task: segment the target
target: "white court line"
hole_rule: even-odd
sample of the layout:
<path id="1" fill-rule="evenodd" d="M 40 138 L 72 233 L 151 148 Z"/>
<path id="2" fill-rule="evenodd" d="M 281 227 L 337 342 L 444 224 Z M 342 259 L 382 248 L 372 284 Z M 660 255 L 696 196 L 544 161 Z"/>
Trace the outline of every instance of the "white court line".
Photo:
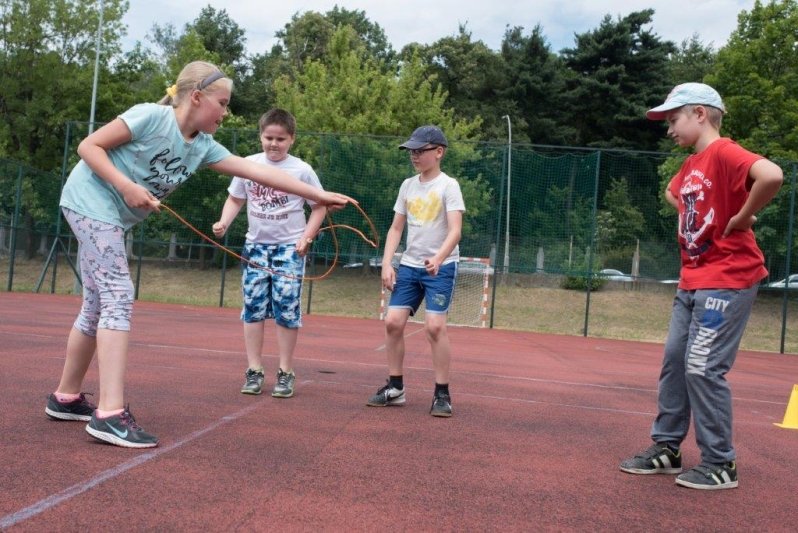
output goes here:
<path id="1" fill-rule="evenodd" d="M 102 472 L 83 482 L 72 486 L 16 512 L 0 518 L 0 530 L 13 526 L 48 510 L 109 480 L 117 477 L 125 472 L 178 448 L 210 432 L 227 423 L 240 418 L 261 406 L 261 404 L 254 404 L 232 415 L 223 417 L 210 425 L 194 432 L 168 446 L 157 448 Z"/>

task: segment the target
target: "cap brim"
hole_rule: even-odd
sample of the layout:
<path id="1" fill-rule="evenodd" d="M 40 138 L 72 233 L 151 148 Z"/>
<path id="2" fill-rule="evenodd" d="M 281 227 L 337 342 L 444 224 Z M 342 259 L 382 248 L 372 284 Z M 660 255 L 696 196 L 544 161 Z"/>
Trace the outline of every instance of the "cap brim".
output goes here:
<path id="1" fill-rule="evenodd" d="M 685 104 L 674 102 L 670 103 L 665 103 L 661 105 L 651 109 L 646 112 L 646 117 L 650 120 L 664 120 L 667 116 L 668 112 L 679 108 L 684 106 Z"/>
<path id="2" fill-rule="evenodd" d="M 413 150 L 421 148 L 431 143 L 423 142 L 417 141 L 409 140 L 398 147 L 401 149 L 406 149 Z"/>

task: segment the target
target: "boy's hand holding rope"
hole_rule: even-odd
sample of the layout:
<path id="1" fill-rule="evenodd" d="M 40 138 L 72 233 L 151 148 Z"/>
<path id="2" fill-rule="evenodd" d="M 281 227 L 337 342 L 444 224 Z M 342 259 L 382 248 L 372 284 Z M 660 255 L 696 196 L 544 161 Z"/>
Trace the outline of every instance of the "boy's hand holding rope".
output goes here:
<path id="1" fill-rule="evenodd" d="M 295 279 L 301 279 L 311 281 L 324 279 L 330 275 L 337 264 L 338 259 L 340 252 L 339 242 L 334 228 L 341 228 L 350 230 L 354 232 L 375 249 L 379 249 L 379 237 L 372 221 L 358 203 L 349 203 L 359 210 L 368 224 L 374 238 L 373 240 L 369 239 L 364 233 L 353 227 L 342 224 L 333 224 L 329 212 L 326 217 L 328 225 L 321 228 L 319 231 L 329 229 L 334 244 L 335 254 L 331 265 L 322 275 L 313 277 L 307 276 L 293 276 L 288 274 L 277 272 L 258 264 L 252 262 L 216 241 L 195 227 L 166 204 L 160 203 L 160 208 L 164 209 L 170 213 L 183 224 L 206 241 L 255 268 L 268 271 L 274 275 L 279 275 Z"/>

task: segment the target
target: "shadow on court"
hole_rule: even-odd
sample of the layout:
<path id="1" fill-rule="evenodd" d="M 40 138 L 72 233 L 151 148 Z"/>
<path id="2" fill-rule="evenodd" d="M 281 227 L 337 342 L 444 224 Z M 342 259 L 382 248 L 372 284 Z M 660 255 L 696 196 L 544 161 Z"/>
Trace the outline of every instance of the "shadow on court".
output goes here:
<path id="1" fill-rule="evenodd" d="M 160 447 L 147 450 L 122 449 L 94 441 L 84 430 L 85 422 L 54 422 L 44 415 L 45 398 L 58 384 L 67 334 L 81 302 L 77 297 L 0 292 L 0 531 L 183 530 L 463 531 L 605 530 L 794 531 L 798 431 L 779 428 L 792 387 L 798 380 L 798 356 L 742 352 L 729 378 L 732 385 L 740 483 L 738 490 L 699 491 L 676 487 L 673 476 L 634 476 L 618 471 L 619 460 L 646 447 L 656 405 L 656 385 L 661 357 L 661 345 L 481 329 L 451 328 L 453 356 L 451 387 L 454 415 L 450 420 L 430 417 L 433 377 L 428 345 L 417 324 L 408 325 L 405 379 L 408 402 L 404 407 L 370 408 L 364 402 L 386 380 L 382 324 L 378 321 L 306 315 L 296 352 L 297 393 L 291 400 L 239 394 L 246 362 L 238 310 L 137 302 L 135 311 L 127 380 L 127 400 L 140 425 L 160 438 Z M 273 335 L 266 334 L 267 392 L 273 384 L 277 361 Z M 699 461 L 692 430 L 683 448 L 687 467 Z M 83 389 L 97 393 L 96 360 Z"/>

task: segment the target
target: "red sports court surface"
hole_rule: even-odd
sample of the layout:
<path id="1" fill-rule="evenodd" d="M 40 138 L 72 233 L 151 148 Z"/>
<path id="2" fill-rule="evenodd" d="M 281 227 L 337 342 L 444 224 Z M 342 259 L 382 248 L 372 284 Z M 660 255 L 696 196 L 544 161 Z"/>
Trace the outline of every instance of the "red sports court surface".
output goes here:
<path id="1" fill-rule="evenodd" d="M 469 531 L 659 531 L 795 531 L 798 451 L 798 430 L 778 429 L 798 374 L 798 356 L 742 351 L 729 378 L 733 388 L 740 489 L 701 492 L 675 486 L 673 476 L 634 476 L 618 471 L 618 461 L 649 445 L 648 432 L 656 407 L 656 384 L 661 356 L 661 345 L 493 330 L 451 328 L 454 357 L 451 389 L 455 414 L 450 420 L 428 416 L 433 378 L 427 343 L 418 324 L 408 325 L 405 382 L 409 401 L 404 407 L 370 408 L 364 402 L 386 378 L 380 321 L 307 315 L 296 353 L 297 395 L 289 400 L 239 394 L 245 362 L 238 310 L 137 302 L 128 372 L 127 396 L 138 422 L 161 439 L 160 447 L 146 450 L 123 449 L 94 441 L 84 430 L 85 423 L 51 421 L 44 414 L 45 398 L 58 385 L 66 337 L 80 303 L 77 297 L 0 292 L 0 487 L 0 531 L 175 530 Z M 687 467 L 699 460 L 692 430 L 683 449 Z M 87 392 L 97 392 L 96 362 L 84 383 Z M 268 370 L 276 369 L 275 350 L 266 345 Z"/>

